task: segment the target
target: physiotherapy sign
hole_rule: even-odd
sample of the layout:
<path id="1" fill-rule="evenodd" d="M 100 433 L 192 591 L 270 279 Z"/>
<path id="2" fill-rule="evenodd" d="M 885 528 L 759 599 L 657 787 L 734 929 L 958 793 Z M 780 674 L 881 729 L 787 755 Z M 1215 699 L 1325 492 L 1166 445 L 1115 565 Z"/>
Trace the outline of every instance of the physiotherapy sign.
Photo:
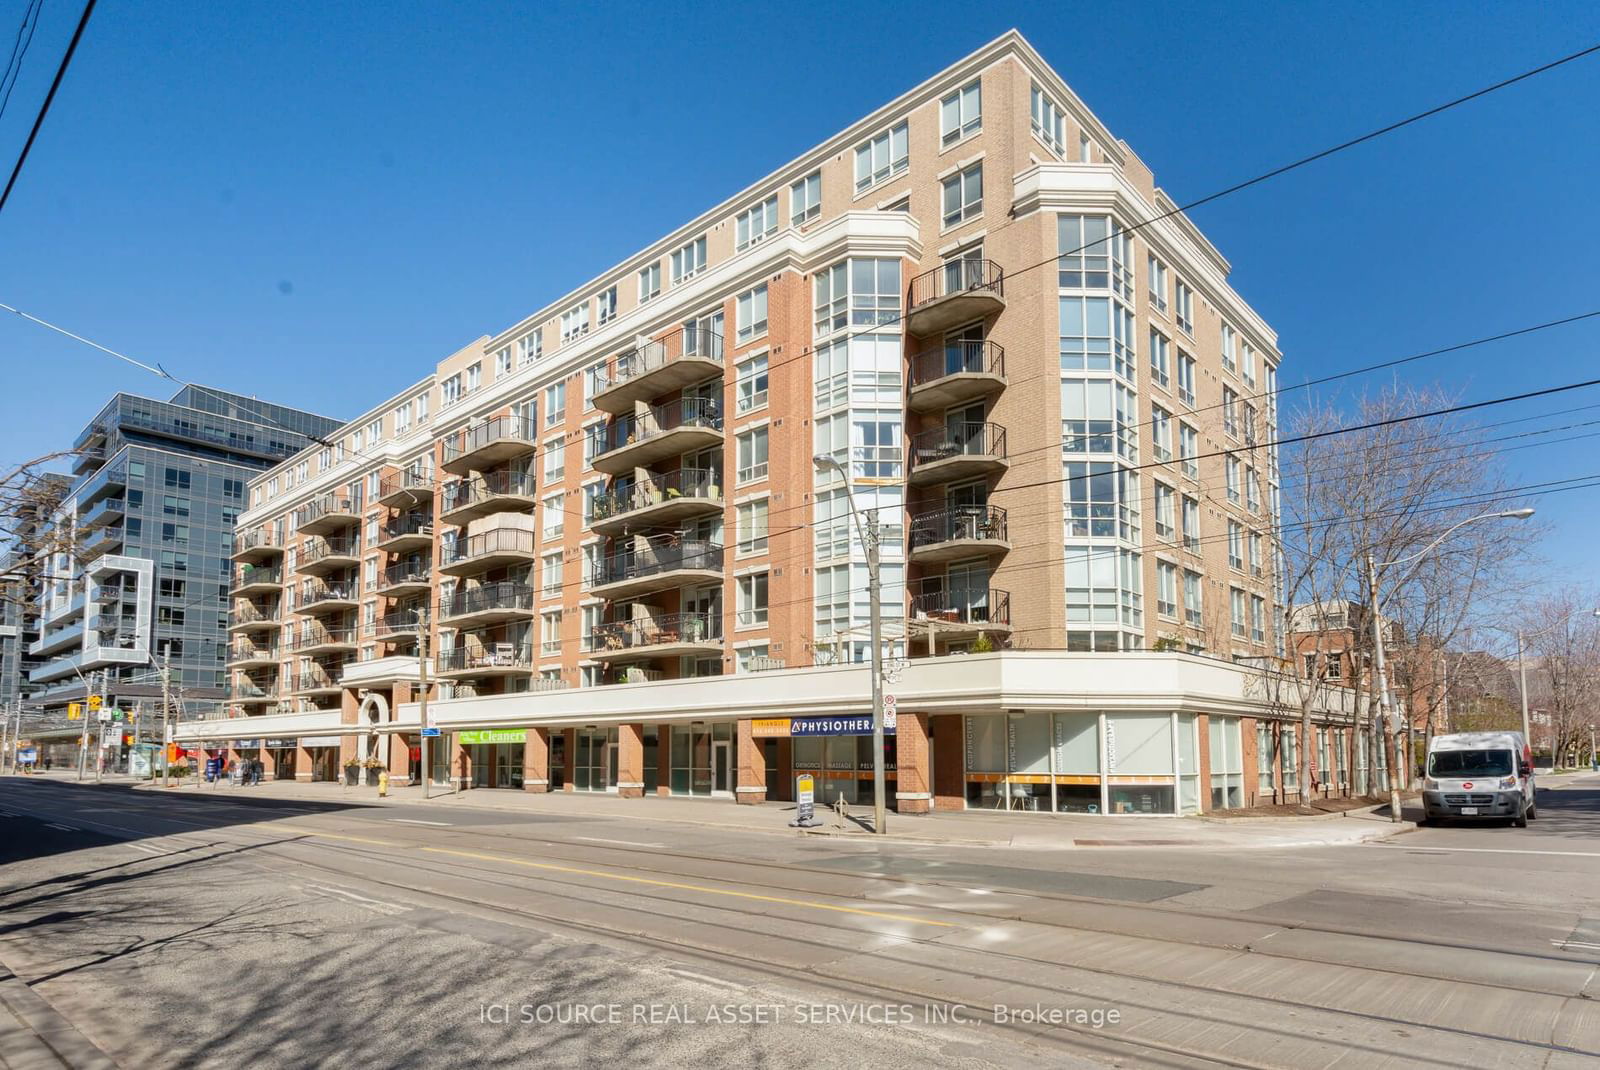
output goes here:
<path id="1" fill-rule="evenodd" d="M 751 723 L 751 738 L 773 738 L 869 735 L 873 734 L 873 721 L 871 715 L 848 715 L 844 716 L 830 716 L 754 719 Z M 885 734 L 894 735 L 894 726 L 886 722 Z"/>

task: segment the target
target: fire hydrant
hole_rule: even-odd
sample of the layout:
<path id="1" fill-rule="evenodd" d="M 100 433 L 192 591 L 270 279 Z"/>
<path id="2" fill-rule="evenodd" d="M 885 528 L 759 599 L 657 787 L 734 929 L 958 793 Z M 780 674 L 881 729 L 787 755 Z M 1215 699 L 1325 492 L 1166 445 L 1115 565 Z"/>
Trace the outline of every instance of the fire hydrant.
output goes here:
<path id="1" fill-rule="evenodd" d="M 389 772 L 386 770 L 381 770 L 378 775 L 377 781 L 378 785 L 378 793 L 379 797 L 386 797 L 388 792 L 389 784 Z"/>

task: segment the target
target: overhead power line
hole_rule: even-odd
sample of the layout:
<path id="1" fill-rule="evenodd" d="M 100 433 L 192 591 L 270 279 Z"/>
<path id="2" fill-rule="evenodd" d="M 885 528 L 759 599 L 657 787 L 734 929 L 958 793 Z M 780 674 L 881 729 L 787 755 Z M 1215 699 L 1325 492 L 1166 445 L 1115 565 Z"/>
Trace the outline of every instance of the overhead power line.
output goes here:
<path id="1" fill-rule="evenodd" d="M 4 190 L 0 195 L 0 213 L 4 209 L 72 59 L 97 0 L 88 0 L 69 44 Z"/>
<path id="2" fill-rule="evenodd" d="M 42 0 L 31 0 L 18 30 L 11 55 L 8 60 L 4 75 L 0 75 L 0 119 L 3 117 L 22 67 L 22 63 L 29 48 L 38 24 Z"/>

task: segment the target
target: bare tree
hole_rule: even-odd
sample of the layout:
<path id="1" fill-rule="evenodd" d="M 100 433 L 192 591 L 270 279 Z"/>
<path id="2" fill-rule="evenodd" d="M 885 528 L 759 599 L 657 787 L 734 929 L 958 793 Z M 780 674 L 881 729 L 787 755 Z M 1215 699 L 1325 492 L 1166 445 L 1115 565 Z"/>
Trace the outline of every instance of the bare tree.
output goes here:
<path id="1" fill-rule="evenodd" d="M 1523 626 L 1531 656 L 1528 676 L 1529 706 L 1538 708 L 1548 717 L 1552 764 L 1560 767 L 1587 737 L 1592 713 L 1600 697 L 1600 623 L 1592 613 L 1598 603 L 1594 593 L 1565 590 L 1538 600 L 1530 608 Z"/>
<path id="2" fill-rule="evenodd" d="M 49 522 L 70 483 L 69 477 L 45 470 L 51 462 L 72 455 L 71 451 L 58 451 L 38 457 L 16 466 L 0 477 L 0 556 L 0 602 L 23 606 L 36 598 L 35 582 L 43 573 L 46 562 L 55 554 L 75 554 L 77 550 L 69 528 Z"/>

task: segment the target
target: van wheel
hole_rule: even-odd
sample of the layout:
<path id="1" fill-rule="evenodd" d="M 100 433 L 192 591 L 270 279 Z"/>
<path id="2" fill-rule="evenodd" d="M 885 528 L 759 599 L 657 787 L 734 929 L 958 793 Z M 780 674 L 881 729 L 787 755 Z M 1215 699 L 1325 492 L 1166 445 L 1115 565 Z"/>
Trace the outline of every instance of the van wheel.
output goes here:
<path id="1" fill-rule="evenodd" d="M 1512 826 L 1516 828 L 1526 828 L 1528 823 L 1528 813 L 1526 809 L 1522 809 L 1512 820 Z"/>
<path id="2" fill-rule="evenodd" d="M 1538 815 L 1537 814 L 1536 805 L 1530 804 L 1526 812 L 1526 816 L 1527 820 L 1536 820 Z"/>

